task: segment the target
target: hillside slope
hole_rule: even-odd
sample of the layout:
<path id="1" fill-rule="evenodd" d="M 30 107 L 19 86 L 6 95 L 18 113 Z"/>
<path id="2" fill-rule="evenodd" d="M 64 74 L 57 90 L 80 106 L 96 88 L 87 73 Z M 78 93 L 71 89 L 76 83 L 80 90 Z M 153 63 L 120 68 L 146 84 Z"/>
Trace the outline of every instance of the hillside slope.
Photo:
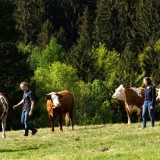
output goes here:
<path id="1" fill-rule="evenodd" d="M 89 126 L 75 126 L 75 131 L 68 130 L 64 126 L 64 132 L 59 132 L 58 128 L 56 128 L 56 131 L 52 134 L 50 128 L 43 129 L 39 129 L 39 130 L 36 136 L 23 137 L 23 131 L 11 131 L 7 132 L 7 138 L 4 140 L 0 139 L 0 159 L 20 159 L 39 160 L 37 159 L 46 160 L 115 160 L 134 160 L 138 159 L 145 160 L 156 160 L 160 159 L 160 122 L 156 122 L 156 128 L 149 128 L 149 123 L 147 128 L 143 130 L 141 128 L 141 124 L 130 124 L 132 125 L 124 124 L 112 124 Z"/>

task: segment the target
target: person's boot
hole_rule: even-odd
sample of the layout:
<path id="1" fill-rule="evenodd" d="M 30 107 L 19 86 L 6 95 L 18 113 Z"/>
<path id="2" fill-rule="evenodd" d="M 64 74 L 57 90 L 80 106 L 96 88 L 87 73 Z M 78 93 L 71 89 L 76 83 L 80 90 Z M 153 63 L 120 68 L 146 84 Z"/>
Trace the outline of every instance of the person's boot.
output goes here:
<path id="1" fill-rule="evenodd" d="M 29 130 L 25 129 L 25 134 L 23 135 L 27 137 L 28 135 L 28 131 Z"/>
<path id="2" fill-rule="evenodd" d="M 38 131 L 39 130 L 35 129 L 32 131 L 32 135 L 35 135 Z"/>

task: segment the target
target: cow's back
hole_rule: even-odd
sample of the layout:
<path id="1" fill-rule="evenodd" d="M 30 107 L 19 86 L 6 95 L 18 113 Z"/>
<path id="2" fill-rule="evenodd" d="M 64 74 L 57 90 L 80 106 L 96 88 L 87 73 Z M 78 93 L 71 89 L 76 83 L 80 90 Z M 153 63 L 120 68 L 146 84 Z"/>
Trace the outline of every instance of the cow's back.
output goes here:
<path id="1" fill-rule="evenodd" d="M 141 107 L 143 105 L 145 96 L 145 92 L 144 94 L 145 90 L 142 88 L 136 88 L 136 91 L 137 89 L 140 93 L 140 95 L 138 95 L 138 93 L 132 88 L 126 88 L 125 90 L 126 96 L 126 100 L 127 104 L 131 105 L 135 105 L 139 107 Z"/>
<path id="2" fill-rule="evenodd" d="M 63 113 L 66 113 L 72 111 L 74 107 L 74 100 L 73 95 L 67 90 L 62 91 L 58 92 L 58 94 L 62 95 L 62 99 L 61 97 L 60 99 L 61 106 L 63 110 Z"/>

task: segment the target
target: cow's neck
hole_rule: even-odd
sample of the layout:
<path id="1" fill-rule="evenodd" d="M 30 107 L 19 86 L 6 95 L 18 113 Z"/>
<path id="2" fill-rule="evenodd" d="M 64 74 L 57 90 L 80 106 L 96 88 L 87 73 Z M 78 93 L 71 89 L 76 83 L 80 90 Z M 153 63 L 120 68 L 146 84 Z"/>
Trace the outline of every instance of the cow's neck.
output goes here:
<path id="1" fill-rule="evenodd" d="M 131 99 L 132 101 L 131 95 L 132 97 L 132 93 L 130 93 L 131 89 L 130 88 L 126 88 L 125 90 L 126 100 L 124 100 L 128 103 L 130 103 Z"/>

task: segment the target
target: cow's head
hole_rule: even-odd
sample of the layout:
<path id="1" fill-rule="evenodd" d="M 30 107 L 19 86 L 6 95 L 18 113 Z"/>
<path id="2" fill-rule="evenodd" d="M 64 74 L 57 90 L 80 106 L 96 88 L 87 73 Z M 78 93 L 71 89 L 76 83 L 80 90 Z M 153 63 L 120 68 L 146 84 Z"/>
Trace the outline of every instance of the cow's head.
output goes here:
<path id="1" fill-rule="evenodd" d="M 60 99 L 60 98 L 64 97 L 62 95 L 55 92 L 52 92 L 48 94 L 47 93 L 46 98 L 47 100 L 51 100 L 53 104 L 53 108 L 55 108 L 61 106 Z"/>
<path id="2" fill-rule="evenodd" d="M 115 90 L 115 92 L 112 97 L 112 98 L 120 100 L 126 100 L 125 88 L 124 88 L 122 84 Z"/>
<path id="3" fill-rule="evenodd" d="M 155 89 L 158 91 L 158 94 L 156 98 L 156 101 L 160 102 L 160 89 L 156 89 L 158 88 Z"/>

